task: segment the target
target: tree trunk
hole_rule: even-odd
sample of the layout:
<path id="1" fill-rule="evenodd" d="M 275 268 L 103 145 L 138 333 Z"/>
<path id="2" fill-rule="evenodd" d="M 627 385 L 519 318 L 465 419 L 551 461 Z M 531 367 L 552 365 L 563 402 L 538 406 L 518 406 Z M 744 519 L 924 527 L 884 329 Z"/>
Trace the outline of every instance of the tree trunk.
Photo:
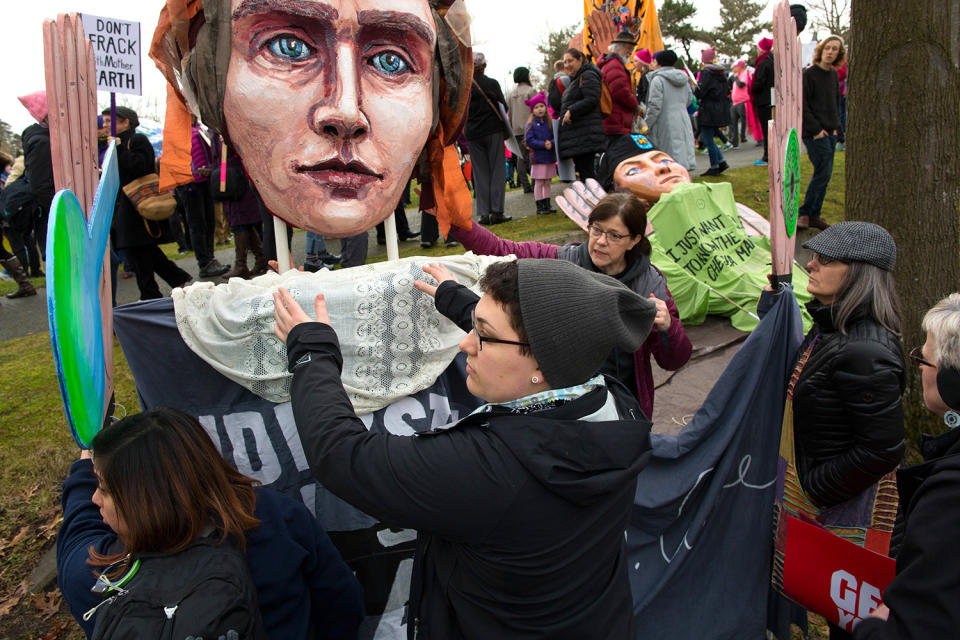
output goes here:
<path id="1" fill-rule="evenodd" d="M 847 113 L 846 220 L 870 220 L 888 229 L 896 240 L 898 252 L 895 276 L 903 307 L 904 345 L 907 350 L 925 342 L 920 326 L 924 312 L 944 296 L 960 289 L 960 114 L 960 0 L 928 0 L 906 4 L 893 0 L 853 0 L 852 8 Z M 912 365 L 904 401 L 909 442 L 915 448 L 918 430 L 939 431 L 937 423 L 924 408 L 918 371 Z"/>

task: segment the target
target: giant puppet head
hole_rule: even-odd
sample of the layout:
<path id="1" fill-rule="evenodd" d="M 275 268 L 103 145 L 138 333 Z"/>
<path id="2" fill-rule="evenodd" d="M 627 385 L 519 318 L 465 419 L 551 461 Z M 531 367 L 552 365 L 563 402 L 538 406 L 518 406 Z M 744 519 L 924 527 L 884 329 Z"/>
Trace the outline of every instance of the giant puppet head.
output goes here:
<path id="1" fill-rule="evenodd" d="M 209 126 L 221 132 L 242 158 L 245 168 L 269 210 L 290 224 L 328 236 L 344 237 L 362 232 L 385 219 L 394 209 L 420 155 L 430 141 L 448 145 L 462 125 L 472 74 L 470 48 L 462 22 L 448 22 L 447 15 L 465 16 L 461 1 L 431 0 L 202 0 L 167 0 L 170 31 L 162 33 L 163 17 L 151 52 L 157 52 L 159 35 L 168 79 L 174 76 L 186 102 Z"/>
<path id="2" fill-rule="evenodd" d="M 668 193 L 678 184 L 691 182 L 689 172 L 668 154 L 658 150 L 651 150 L 624 160 L 618 164 L 614 172 L 614 183 L 618 191 L 628 191 L 640 198 L 652 203 L 657 202 L 663 194 Z"/>

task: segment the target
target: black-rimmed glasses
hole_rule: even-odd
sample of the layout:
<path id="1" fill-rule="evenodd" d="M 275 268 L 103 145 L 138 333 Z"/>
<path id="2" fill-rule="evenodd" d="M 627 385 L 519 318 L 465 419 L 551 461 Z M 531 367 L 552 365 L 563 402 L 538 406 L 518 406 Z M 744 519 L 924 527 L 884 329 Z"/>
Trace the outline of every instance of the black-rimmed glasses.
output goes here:
<path id="1" fill-rule="evenodd" d="M 917 366 L 927 366 L 936 369 L 936 365 L 927 361 L 923 358 L 922 351 L 922 347 L 914 347 L 909 353 L 909 357 L 913 363 Z"/>
<path id="2" fill-rule="evenodd" d="M 506 344 L 529 347 L 529 343 L 525 342 L 506 340 L 482 336 L 477 329 L 475 308 L 471 313 L 472 332 L 477 336 L 479 346 L 479 350 L 482 350 L 482 346 L 484 342 L 502 344 Z"/>

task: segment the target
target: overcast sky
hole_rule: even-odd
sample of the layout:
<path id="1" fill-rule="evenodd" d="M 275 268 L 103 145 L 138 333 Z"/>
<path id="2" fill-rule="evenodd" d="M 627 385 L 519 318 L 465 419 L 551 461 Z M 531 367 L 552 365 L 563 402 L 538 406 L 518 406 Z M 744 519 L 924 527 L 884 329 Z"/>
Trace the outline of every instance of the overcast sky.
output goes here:
<path id="1" fill-rule="evenodd" d="M 140 21 L 145 53 L 148 48 L 164 0 L 16 0 L 5 0 L 3 18 L 0 22 L 0 38 L 6 52 L 0 99 L 0 119 L 9 123 L 15 132 L 19 132 L 33 121 L 15 97 L 44 88 L 42 33 L 42 20 L 62 12 L 76 11 L 125 20 Z M 473 35 L 476 49 L 484 52 L 488 61 L 488 74 L 501 82 L 505 92 L 510 88 L 511 69 L 521 65 L 535 67 L 541 62 L 535 46 L 546 33 L 582 21 L 583 0 L 465 0 L 473 16 Z M 162 115 L 165 92 L 163 77 L 144 52 L 142 62 L 144 98 L 158 103 Z M 704 28 L 713 28 L 719 22 L 719 0 L 696 0 L 698 25 Z M 100 94 L 101 106 L 108 103 L 110 94 Z M 768 6 L 763 18 L 768 20 L 772 11 Z M 125 104 L 126 97 L 118 94 L 118 103 Z"/>

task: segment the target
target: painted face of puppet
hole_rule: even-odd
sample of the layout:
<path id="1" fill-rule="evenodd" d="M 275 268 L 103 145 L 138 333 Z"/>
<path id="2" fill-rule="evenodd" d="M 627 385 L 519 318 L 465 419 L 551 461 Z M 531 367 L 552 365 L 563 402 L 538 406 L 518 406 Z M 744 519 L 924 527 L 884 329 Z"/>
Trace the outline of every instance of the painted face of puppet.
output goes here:
<path id="1" fill-rule="evenodd" d="M 618 189 L 622 191 L 629 191 L 635 195 L 652 203 L 657 202 L 662 194 L 670 192 L 677 184 L 691 182 L 688 171 L 667 154 L 661 151 L 653 150 L 624 160 L 617 167 L 614 174 L 614 181 Z"/>
<path id="2" fill-rule="evenodd" d="M 268 209 L 291 224 L 326 236 L 343 237 L 357 234 L 382 221 L 393 211 L 430 132 L 433 119 L 433 72 L 436 29 L 428 0 L 232 0 L 232 47 L 223 106 L 228 133 Z"/>

